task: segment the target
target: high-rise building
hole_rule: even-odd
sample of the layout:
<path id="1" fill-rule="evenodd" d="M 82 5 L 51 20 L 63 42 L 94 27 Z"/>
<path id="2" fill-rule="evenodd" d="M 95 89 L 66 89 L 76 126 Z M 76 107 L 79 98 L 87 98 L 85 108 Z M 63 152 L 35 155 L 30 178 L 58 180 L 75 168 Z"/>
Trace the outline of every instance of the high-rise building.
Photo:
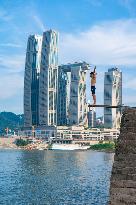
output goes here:
<path id="1" fill-rule="evenodd" d="M 42 40 L 42 36 L 36 35 L 30 35 L 28 39 L 27 46 L 26 56 L 25 67 L 24 86 L 24 126 L 28 127 L 34 125 L 38 125 L 39 123 L 39 105 L 38 107 L 39 101 L 39 78 L 40 70 L 41 54 Z"/>
<path id="2" fill-rule="evenodd" d="M 108 69 L 108 72 L 105 72 L 104 85 L 104 104 L 107 105 L 117 106 L 118 105 L 122 105 L 122 72 L 117 68 L 111 68 L 113 69 Z M 121 113 L 121 108 L 104 108 L 104 124 L 105 128 L 118 128 L 120 127 Z"/>
<path id="3" fill-rule="evenodd" d="M 41 70 L 40 74 L 39 91 L 39 121 L 40 125 L 56 125 L 57 123 L 57 88 L 58 68 L 58 33 L 52 30 L 50 30 L 43 33 L 42 53 L 41 56 Z"/>
<path id="4" fill-rule="evenodd" d="M 88 119 L 88 127 L 92 128 L 96 127 L 96 113 L 94 109 L 87 112 L 89 113 L 87 115 Z"/>
<path id="5" fill-rule="evenodd" d="M 88 69 L 88 64 L 84 62 L 85 63 L 76 63 L 72 65 L 71 66 L 71 82 L 70 99 L 70 104 L 69 117 L 70 125 L 74 125 L 72 124 L 79 125 L 87 125 L 87 109 L 88 111 L 86 100 L 86 72 Z"/>
<path id="6" fill-rule="evenodd" d="M 59 80 L 59 84 L 58 97 L 58 122 L 59 126 L 61 123 L 66 122 L 70 125 L 86 125 L 87 123 L 87 112 L 86 93 L 86 72 L 88 69 L 88 64 L 84 62 L 75 63 L 60 66 L 59 70 L 60 70 Z M 61 116 L 63 118 L 63 122 L 61 118 Z M 64 82 L 61 84 L 62 80 Z M 66 79 L 64 81 L 63 77 L 64 78 Z"/>
<path id="7" fill-rule="evenodd" d="M 57 111 L 57 125 L 69 125 L 69 114 L 70 98 L 70 93 L 71 77 L 71 70 L 70 68 L 64 69 L 63 66 L 59 66 L 58 73 L 58 94 Z"/>

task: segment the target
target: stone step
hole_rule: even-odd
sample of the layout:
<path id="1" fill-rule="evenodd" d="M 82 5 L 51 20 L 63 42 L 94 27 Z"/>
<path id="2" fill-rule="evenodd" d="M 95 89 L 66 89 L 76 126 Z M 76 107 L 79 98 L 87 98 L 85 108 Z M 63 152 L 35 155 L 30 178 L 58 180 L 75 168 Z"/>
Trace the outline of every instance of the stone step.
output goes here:
<path id="1" fill-rule="evenodd" d="M 129 153 L 136 154 L 136 149 L 135 145 L 132 146 L 128 145 L 124 145 L 126 144 L 122 145 L 119 146 L 119 144 L 116 149 L 116 154 L 117 154 L 121 152 L 123 154 L 129 154 L 127 153 L 131 154 Z"/>
<path id="2" fill-rule="evenodd" d="M 136 186 L 136 181 L 128 180 L 119 180 L 121 181 L 117 180 L 112 180 L 111 185 L 112 187 L 121 188 L 134 188 L 135 190 Z"/>
<path id="3" fill-rule="evenodd" d="M 122 161 L 122 163 L 119 161 L 114 161 L 113 168 L 115 167 L 116 169 L 116 167 L 123 168 L 129 167 L 132 168 L 136 168 L 136 158 L 134 161 L 132 160 L 128 162 L 127 160 Z"/>
<path id="4" fill-rule="evenodd" d="M 112 205 L 114 204 L 119 205 L 135 205 L 136 203 L 136 189 L 130 188 L 112 188 L 111 191 L 112 193 L 109 204 Z"/>
<path id="5" fill-rule="evenodd" d="M 118 180 L 116 179 L 121 180 L 131 180 L 136 181 L 136 174 L 132 174 L 124 173 L 120 170 L 122 169 L 113 169 L 112 171 L 112 175 L 115 175 L 111 177 L 113 178 L 112 179 L 116 180 L 114 179 Z"/>
<path id="6" fill-rule="evenodd" d="M 122 143 L 126 140 L 135 140 L 136 142 L 136 134 L 131 132 L 127 133 L 127 134 L 122 132 L 119 136 L 118 141 L 116 142 L 120 143 L 121 142 Z"/>
<path id="7" fill-rule="evenodd" d="M 120 132 L 121 134 L 125 134 L 134 133 L 136 134 L 136 126 L 130 126 L 132 125 L 128 126 L 125 125 L 124 127 L 121 127 Z"/>
<path id="8" fill-rule="evenodd" d="M 116 175 L 120 174 L 128 176 L 130 175 L 135 176 L 136 174 L 136 167 L 132 168 L 133 167 L 114 167 L 112 170 L 112 174 L 118 174 Z"/>

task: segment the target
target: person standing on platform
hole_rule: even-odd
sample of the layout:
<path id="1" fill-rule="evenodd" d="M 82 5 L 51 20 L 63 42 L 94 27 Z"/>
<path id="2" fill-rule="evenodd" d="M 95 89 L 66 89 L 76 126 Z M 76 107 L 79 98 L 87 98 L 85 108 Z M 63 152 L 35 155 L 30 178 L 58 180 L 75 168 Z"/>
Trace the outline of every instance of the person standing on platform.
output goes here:
<path id="1" fill-rule="evenodd" d="M 96 74 L 97 76 L 96 69 L 96 65 L 94 68 L 94 71 L 90 73 L 91 81 L 91 92 L 93 99 L 93 105 L 96 105 L 96 96 L 95 92 L 96 86 L 95 87 L 96 83 Z"/>

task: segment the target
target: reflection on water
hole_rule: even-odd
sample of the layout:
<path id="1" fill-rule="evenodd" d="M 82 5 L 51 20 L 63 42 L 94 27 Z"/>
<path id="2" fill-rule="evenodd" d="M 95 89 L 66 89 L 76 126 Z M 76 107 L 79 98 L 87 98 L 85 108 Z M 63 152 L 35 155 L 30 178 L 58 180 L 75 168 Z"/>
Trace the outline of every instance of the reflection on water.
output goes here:
<path id="1" fill-rule="evenodd" d="M 104 205 L 108 202 L 109 189 L 110 177 L 114 154 L 110 153 L 99 152 L 91 151 L 50 151 L 52 150 L 44 151 L 30 151 L 0 150 L 0 204 L 19 205 L 19 204 L 48 205 Z"/>

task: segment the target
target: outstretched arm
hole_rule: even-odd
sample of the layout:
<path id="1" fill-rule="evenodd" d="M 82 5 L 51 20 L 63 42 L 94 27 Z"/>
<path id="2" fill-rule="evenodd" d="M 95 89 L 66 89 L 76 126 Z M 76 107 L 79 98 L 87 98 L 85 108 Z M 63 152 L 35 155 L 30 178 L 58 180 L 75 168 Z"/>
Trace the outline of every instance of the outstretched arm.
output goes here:
<path id="1" fill-rule="evenodd" d="M 96 67 L 95 65 L 94 70 L 93 72 L 96 73 L 95 70 L 96 72 Z"/>

